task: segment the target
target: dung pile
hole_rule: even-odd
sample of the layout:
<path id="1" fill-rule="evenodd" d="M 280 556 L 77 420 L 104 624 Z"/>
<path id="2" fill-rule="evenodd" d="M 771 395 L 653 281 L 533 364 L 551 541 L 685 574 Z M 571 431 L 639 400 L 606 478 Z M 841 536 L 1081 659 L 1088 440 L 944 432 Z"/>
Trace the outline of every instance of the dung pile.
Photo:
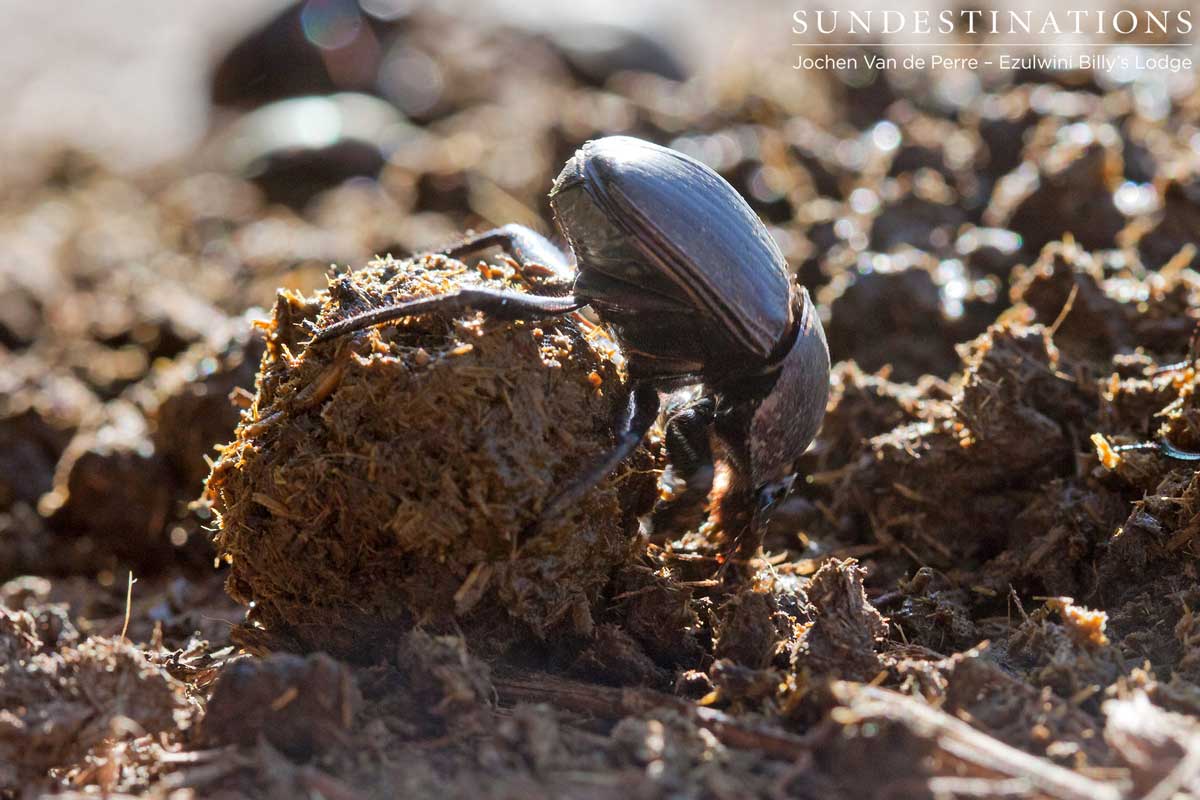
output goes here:
<path id="1" fill-rule="evenodd" d="M 623 468 L 557 519 L 542 518 L 543 505 L 612 444 L 613 398 L 620 394 L 621 375 L 602 338 L 590 340 L 577 322 L 502 323 L 471 312 L 456 320 L 431 314 L 313 345 L 308 324 L 324 325 L 390 301 L 445 292 L 469 283 L 529 289 L 511 266 L 474 268 L 438 256 L 414 262 L 376 261 L 363 270 L 331 279 L 328 290 L 309 298 L 281 292 L 270 325 L 256 398 L 207 482 L 220 522 L 218 554 L 232 565 L 227 588 L 241 603 L 254 603 L 249 619 L 302 645 L 365 655 L 412 623 L 480 625 L 498 645 L 515 633 L 514 622 L 539 634 L 591 632 L 593 607 L 612 570 L 632 553 L 635 515 L 654 486 L 648 470 Z"/>
<path id="2" fill-rule="evenodd" d="M 39 785 L 48 771 L 81 763 L 88 755 L 92 774 L 82 780 L 95 781 L 110 790 L 146 780 L 147 774 L 136 774 L 150 759 L 141 758 L 142 752 L 154 746 L 145 735 L 177 730 L 187 719 L 183 685 L 146 661 L 141 650 L 124 641 L 95 637 L 82 642 L 71 623 L 42 608 L 35 613 L 11 611 L 0 605 L 0 796 L 10 797 Z"/>

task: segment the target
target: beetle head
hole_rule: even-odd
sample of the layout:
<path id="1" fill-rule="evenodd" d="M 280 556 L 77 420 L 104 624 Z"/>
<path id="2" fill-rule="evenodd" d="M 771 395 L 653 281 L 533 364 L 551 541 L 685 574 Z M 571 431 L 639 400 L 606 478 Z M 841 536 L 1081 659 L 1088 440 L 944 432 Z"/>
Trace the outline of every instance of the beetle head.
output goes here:
<path id="1" fill-rule="evenodd" d="M 603 271 L 612 271 L 641 261 L 642 257 L 628 241 L 627 234 L 618 227 L 596 202 L 589 188 L 590 184 L 585 171 L 588 155 L 582 147 L 566 163 L 554 183 L 549 195 L 554 221 L 580 264 Z"/>
<path id="2" fill-rule="evenodd" d="M 815 308 L 806 290 L 801 288 L 794 300 L 794 312 L 799 322 L 795 339 L 790 349 L 780 362 L 776 381 L 770 392 L 758 406 L 750 423 L 749 438 L 750 466 L 754 485 L 760 488 L 784 481 L 791 473 L 794 462 L 801 456 L 818 431 L 824 415 L 829 393 L 830 359 L 824 332 Z"/>

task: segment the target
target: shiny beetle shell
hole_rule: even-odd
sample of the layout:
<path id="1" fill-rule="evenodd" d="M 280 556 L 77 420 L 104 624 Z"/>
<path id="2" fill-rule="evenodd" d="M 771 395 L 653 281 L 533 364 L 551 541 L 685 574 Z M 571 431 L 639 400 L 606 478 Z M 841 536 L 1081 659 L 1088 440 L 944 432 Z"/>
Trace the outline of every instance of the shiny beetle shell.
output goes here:
<path id="1" fill-rule="evenodd" d="M 826 338 L 816 310 L 806 290 L 801 290 L 796 302 L 799 321 L 795 342 L 780 364 L 778 377 L 773 390 L 761 401 L 754 414 L 749 445 L 752 475 L 759 484 L 783 479 L 817 434 L 824 416 L 829 394 L 830 358 Z"/>
<path id="2" fill-rule="evenodd" d="M 785 258 L 762 222 L 736 190 L 709 167 L 682 153 L 631 137 L 613 136 L 587 142 L 568 164 L 554 187 L 558 193 L 565 181 L 578 180 L 611 223 L 622 231 L 644 260 L 658 269 L 658 274 L 670 280 L 676 296 L 714 321 L 749 355 L 770 358 L 793 325 L 792 296 Z M 570 238 L 570 219 L 559 216 Z"/>

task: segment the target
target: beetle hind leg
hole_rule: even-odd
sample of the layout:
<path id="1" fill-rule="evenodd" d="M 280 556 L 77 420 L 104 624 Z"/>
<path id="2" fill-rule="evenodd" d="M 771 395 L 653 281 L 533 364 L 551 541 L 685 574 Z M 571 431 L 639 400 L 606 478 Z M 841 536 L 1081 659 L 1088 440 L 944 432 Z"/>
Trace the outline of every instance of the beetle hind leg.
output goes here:
<path id="1" fill-rule="evenodd" d="M 521 225 L 510 224 L 473 235 L 460 242 L 438 251 L 442 255 L 460 259 L 493 247 L 497 247 L 512 256 L 524 270 L 532 271 L 531 265 L 537 264 L 547 268 L 551 274 L 542 276 L 551 284 L 569 286 L 574 277 L 573 270 L 569 261 L 562 251 L 547 239 L 534 231 Z"/>
<path id="2" fill-rule="evenodd" d="M 325 342 L 367 328 L 412 316 L 433 313 L 451 313 L 468 310 L 479 310 L 497 318 L 510 320 L 533 319 L 556 316 L 576 310 L 587 304 L 571 295 L 559 296 L 530 295 L 521 292 L 476 288 L 464 288 L 451 293 L 415 299 L 376 308 L 344 319 L 316 331 L 313 342 Z"/>
<path id="3" fill-rule="evenodd" d="M 473 235 L 436 253 L 453 258 L 460 258 L 496 246 L 511 254 L 526 273 L 533 273 L 532 265 L 540 264 L 550 272 L 540 274 L 542 285 L 550 289 L 553 294 L 532 294 L 481 287 L 465 288 L 446 294 L 400 302 L 363 312 L 314 331 L 314 342 L 323 342 L 367 328 L 411 316 L 430 313 L 451 313 L 467 310 L 479 310 L 501 319 L 514 320 L 543 318 L 573 312 L 587 304 L 570 293 L 573 273 L 565 255 L 546 238 L 523 226 L 511 224 Z"/>

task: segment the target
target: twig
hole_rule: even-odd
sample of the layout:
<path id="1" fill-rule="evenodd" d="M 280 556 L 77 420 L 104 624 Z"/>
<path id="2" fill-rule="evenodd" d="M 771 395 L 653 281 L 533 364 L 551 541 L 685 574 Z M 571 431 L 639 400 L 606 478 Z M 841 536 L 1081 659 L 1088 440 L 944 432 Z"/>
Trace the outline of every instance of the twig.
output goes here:
<path id="1" fill-rule="evenodd" d="M 205 750 L 185 751 L 176 752 L 163 750 L 159 752 L 157 759 L 160 763 L 171 764 L 198 764 L 229 757 L 237 751 L 235 746 L 224 747 Z"/>
<path id="2" fill-rule="evenodd" d="M 1000 779 L 1021 780 L 1034 790 L 1057 800 L 1118 800 L 1123 794 L 1117 785 L 1094 780 L 1007 745 L 947 713 L 894 691 L 840 681 L 832 686 L 833 694 L 845 706 L 834 711 L 834 719 L 844 725 L 874 720 L 886 720 L 903 726 L 920 739 L 930 741 L 941 751 L 955 760 Z"/>
<path id="3" fill-rule="evenodd" d="M 837 727 L 879 719 L 901 725 L 917 738 L 930 742 L 949 758 L 977 774 L 969 779 L 956 775 L 931 776 L 925 787 L 937 786 L 971 796 L 1018 796 L 1031 794 L 1052 800 L 1121 800 L 1122 786 L 1089 778 L 1012 747 L 942 711 L 894 691 L 857 683 L 839 682 L 830 685 L 834 696 L 842 705 L 831 713 L 830 720 L 803 737 L 761 724 L 746 723 L 720 711 L 698 706 L 688 701 L 651 690 L 607 688 L 536 673 L 497 677 L 493 682 L 503 703 L 541 702 L 602 719 L 614 719 L 670 709 L 708 731 L 726 746 L 796 763 L 808 758 L 828 740 Z"/>
<path id="4" fill-rule="evenodd" d="M 123 626 L 119 637 L 122 642 L 126 642 L 126 633 L 130 622 L 131 616 L 132 590 L 135 581 L 131 570 L 128 575 L 126 603 Z"/>
<path id="5" fill-rule="evenodd" d="M 628 688 L 608 688 L 559 678 L 544 674 L 531 673 L 518 676 L 507 676 L 493 679 L 502 702 L 542 702 L 572 711 L 607 719 L 638 715 L 658 710 L 672 710 L 710 732 L 725 745 L 734 749 L 751 750 L 781 759 L 791 761 L 808 755 L 816 743 L 824 738 L 825 729 L 818 729 L 813 735 L 799 736 L 777 729 L 742 722 L 718 710 L 698 706 L 688 701 L 651 690 Z"/>
<path id="6" fill-rule="evenodd" d="M 1192 745 L 1187 747 L 1185 754 L 1171 770 L 1149 793 L 1145 795 L 1145 800 L 1168 800 L 1195 779 L 1200 772 L 1200 746 Z"/>
<path id="7" fill-rule="evenodd" d="M 1052 340 L 1060 327 L 1073 308 L 1078 293 L 1079 287 L 1079 283 L 1073 283 L 1071 290 L 1068 297 L 1056 318 L 1048 330 L 1050 340 Z"/>

